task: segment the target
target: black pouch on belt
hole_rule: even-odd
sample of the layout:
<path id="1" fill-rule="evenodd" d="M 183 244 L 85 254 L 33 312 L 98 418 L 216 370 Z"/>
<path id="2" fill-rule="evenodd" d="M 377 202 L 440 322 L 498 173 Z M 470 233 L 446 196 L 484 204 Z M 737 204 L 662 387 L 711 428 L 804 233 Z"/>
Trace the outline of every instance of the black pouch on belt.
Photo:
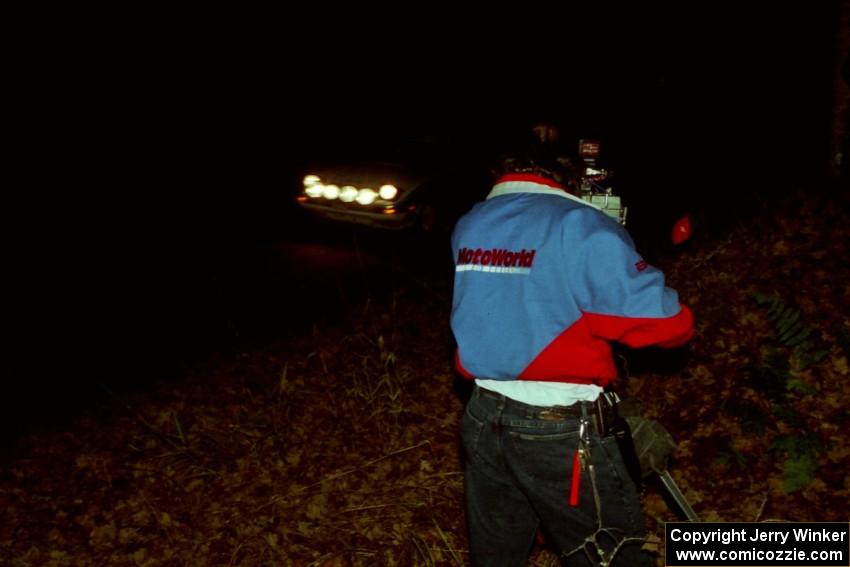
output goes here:
<path id="1" fill-rule="evenodd" d="M 606 416 L 604 434 L 614 436 L 627 470 L 630 476 L 636 485 L 641 483 L 643 477 L 639 458 L 633 440 L 630 426 L 624 415 L 631 412 L 639 413 L 639 407 L 633 407 L 631 400 L 622 400 L 615 394 L 606 393 L 600 396 L 602 407 L 608 406 L 603 412 Z"/>
<path id="2" fill-rule="evenodd" d="M 628 423 L 623 417 L 617 416 L 612 426 L 611 433 L 614 437 L 616 441 L 628 473 L 637 486 L 642 480 L 641 466 L 638 457 L 633 440 L 630 427 Z"/>

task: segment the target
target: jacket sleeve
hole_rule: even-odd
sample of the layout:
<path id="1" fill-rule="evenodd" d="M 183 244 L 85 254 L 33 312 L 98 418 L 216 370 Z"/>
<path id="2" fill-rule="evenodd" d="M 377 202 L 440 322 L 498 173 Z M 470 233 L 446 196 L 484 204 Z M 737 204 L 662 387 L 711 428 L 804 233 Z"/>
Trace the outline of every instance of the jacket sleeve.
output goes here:
<path id="1" fill-rule="evenodd" d="M 634 348 L 653 346 L 671 348 L 683 345 L 692 338 L 694 331 L 692 312 L 679 302 L 676 291 L 666 286 L 663 273 L 645 262 L 636 251 L 627 233 L 618 226 L 613 229 L 596 230 L 585 239 L 580 256 L 582 265 L 577 299 L 594 336 L 622 343 Z"/>

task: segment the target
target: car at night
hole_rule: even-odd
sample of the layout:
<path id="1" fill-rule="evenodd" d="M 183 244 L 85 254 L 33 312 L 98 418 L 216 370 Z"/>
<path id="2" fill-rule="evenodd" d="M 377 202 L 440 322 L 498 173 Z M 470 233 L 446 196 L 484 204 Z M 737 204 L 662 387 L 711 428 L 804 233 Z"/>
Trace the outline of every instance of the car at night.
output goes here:
<path id="1" fill-rule="evenodd" d="M 303 191 L 296 199 L 306 211 L 327 220 L 358 224 L 375 228 L 404 229 L 418 226 L 426 231 L 432 229 L 436 216 L 432 193 L 436 190 L 428 187 L 431 180 L 428 174 L 400 163 L 373 161 L 350 163 L 337 163 L 314 167 L 301 178 Z"/>
<path id="2" fill-rule="evenodd" d="M 404 141 L 390 148 L 328 152 L 331 156 L 313 160 L 302 168 L 298 181 L 296 201 L 302 210 L 316 218 L 335 223 L 358 225 L 380 230 L 419 231 L 424 233 L 447 232 L 458 218 L 486 193 L 488 184 L 487 169 L 480 162 L 462 155 L 450 141 L 422 137 Z"/>

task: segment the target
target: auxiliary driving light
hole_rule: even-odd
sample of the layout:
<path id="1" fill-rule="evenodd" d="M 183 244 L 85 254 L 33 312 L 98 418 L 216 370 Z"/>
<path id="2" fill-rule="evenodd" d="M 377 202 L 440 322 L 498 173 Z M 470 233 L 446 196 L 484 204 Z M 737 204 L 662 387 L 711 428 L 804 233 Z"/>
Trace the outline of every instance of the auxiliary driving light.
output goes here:
<path id="1" fill-rule="evenodd" d="M 330 200 L 338 198 L 340 194 L 340 188 L 335 185 L 326 185 L 323 191 L 323 195 L 325 198 Z"/>
<path id="2" fill-rule="evenodd" d="M 385 200 L 392 200 L 398 194 L 398 190 L 395 186 L 387 184 L 380 187 L 379 192 L 380 197 Z"/>
<path id="3" fill-rule="evenodd" d="M 340 201 L 348 203 L 353 202 L 357 198 L 358 192 L 357 188 L 348 185 L 342 187 L 340 191 L 339 196 Z"/>
<path id="4" fill-rule="evenodd" d="M 373 189 L 369 188 L 364 188 L 359 191 L 357 196 L 356 201 L 362 205 L 368 205 L 374 202 L 377 197 L 377 193 Z"/>

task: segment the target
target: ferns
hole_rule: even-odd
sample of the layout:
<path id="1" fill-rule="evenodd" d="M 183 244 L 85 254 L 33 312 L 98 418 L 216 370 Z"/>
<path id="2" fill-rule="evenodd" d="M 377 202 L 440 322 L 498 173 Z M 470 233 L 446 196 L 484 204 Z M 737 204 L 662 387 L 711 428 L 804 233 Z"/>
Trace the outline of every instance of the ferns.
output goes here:
<path id="1" fill-rule="evenodd" d="M 817 435 L 805 425 L 793 409 L 791 403 L 794 398 L 788 398 L 791 394 L 814 395 L 818 392 L 803 381 L 804 370 L 821 361 L 827 354 L 826 350 L 818 349 L 814 329 L 803 323 L 800 310 L 776 297 L 755 293 L 751 295 L 758 305 L 766 310 L 767 319 L 772 327 L 774 344 L 766 347 L 759 362 L 748 365 L 751 377 L 773 401 L 773 413 L 777 419 L 784 419 L 799 433 L 777 437 L 771 445 L 770 451 L 784 456 L 782 479 L 783 490 L 788 494 L 807 487 L 816 476 L 819 456 L 824 450 Z"/>
<path id="2" fill-rule="evenodd" d="M 801 320 L 801 314 L 799 309 L 787 304 L 777 297 L 771 297 L 755 292 L 752 296 L 758 305 L 767 308 L 767 319 L 773 325 L 776 340 L 783 346 L 793 349 L 791 356 L 791 363 L 794 368 L 801 371 L 813 364 L 820 362 L 828 353 L 824 350 L 815 350 L 816 343 L 813 336 L 814 329 L 805 325 Z"/>
<path id="3" fill-rule="evenodd" d="M 819 454 L 824 450 L 822 443 L 817 434 L 810 432 L 795 436 L 781 436 L 774 439 L 769 448 L 769 452 L 779 453 L 785 456 L 783 467 L 783 488 L 786 493 L 791 493 L 807 487 L 815 476 L 817 471 Z"/>

